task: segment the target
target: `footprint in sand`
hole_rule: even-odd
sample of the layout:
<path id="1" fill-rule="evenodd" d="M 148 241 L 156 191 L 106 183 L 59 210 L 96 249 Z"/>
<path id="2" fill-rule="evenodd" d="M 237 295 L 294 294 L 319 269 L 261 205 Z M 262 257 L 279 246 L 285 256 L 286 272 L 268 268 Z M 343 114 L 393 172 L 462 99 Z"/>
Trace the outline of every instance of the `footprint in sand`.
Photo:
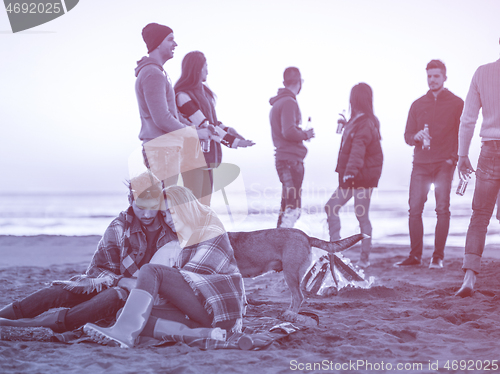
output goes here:
<path id="1" fill-rule="evenodd" d="M 399 342 L 402 343 L 412 342 L 412 341 L 416 340 L 417 336 L 417 334 L 411 331 L 405 330 L 401 330 L 403 331 L 389 331 L 389 333 L 399 338 Z"/>

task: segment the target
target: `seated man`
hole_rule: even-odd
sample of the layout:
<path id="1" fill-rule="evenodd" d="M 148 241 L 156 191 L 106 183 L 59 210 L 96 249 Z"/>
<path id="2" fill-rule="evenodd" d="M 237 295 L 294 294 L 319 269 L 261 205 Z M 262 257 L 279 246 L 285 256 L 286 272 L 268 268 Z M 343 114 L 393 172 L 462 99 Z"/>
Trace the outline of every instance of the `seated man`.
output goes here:
<path id="1" fill-rule="evenodd" d="M 130 181 L 128 195 L 130 206 L 111 222 L 99 243 L 97 249 L 85 274 L 76 276 L 67 281 L 55 281 L 50 287 L 40 290 L 21 300 L 16 301 L 0 310 L 0 326 L 37 327 L 48 327 L 56 332 L 71 331 L 89 322 L 95 322 L 113 316 L 124 305 L 128 294 L 126 290 L 132 288 L 141 266 L 148 263 L 158 249 L 177 237 L 166 223 L 159 211 L 165 209 L 164 200 L 160 181 L 150 172 L 145 172 Z M 66 308 L 38 317 L 37 316 L 52 308 Z"/>

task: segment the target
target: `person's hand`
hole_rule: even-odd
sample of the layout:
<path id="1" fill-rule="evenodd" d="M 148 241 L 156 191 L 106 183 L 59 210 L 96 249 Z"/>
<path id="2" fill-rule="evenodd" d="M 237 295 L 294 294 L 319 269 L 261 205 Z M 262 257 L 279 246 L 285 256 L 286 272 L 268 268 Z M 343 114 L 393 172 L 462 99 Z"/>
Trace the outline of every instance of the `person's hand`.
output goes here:
<path id="1" fill-rule="evenodd" d="M 459 156 L 458 164 L 457 167 L 459 175 L 462 180 L 465 176 L 469 176 L 471 173 L 475 171 L 472 166 L 470 162 L 470 160 L 468 156 Z"/>
<path id="2" fill-rule="evenodd" d="M 211 135 L 215 135 L 217 136 L 218 134 L 216 130 L 214 125 L 210 124 L 206 127 L 209 129 Z"/>
<path id="3" fill-rule="evenodd" d="M 311 129 L 309 129 L 305 131 L 306 135 L 306 140 L 308 140 L 315 137 L 314 130 L 312 127 Z"/>
<path id="4" fill-rule="evenodd" d="M 343 114 L 338 114 L 342 116 L 342 118 L 339 118 L 337 122 L 338 124 L 342 124 L 343 127 L 345 127 L 348 122 Z"/>
<path id="5" fill-rule="evenodd" d="M 244 137 L 239 134 L 234 128 L 228 126 L 227 133 L 237 138 L 238 139 L 245 140 Z"/>
<path id="6" fill-rule="evenodd" d="M 355 176 L 351 175 L 347 174 L 349 175 L 344 175 L 343 178 L 343 182 L 346 183 L 346 181 L 350 180 L 348 179 L 353 179 L 354 177 Z"/>
<path id="7" fill-rule="evenodd" d="M 244 139 L 238 141 L 237 148 L 244 147 L 249 147 L 255 145 L 255 143 L 253 141 Z"/>
<path id="8" fill-rule="evenodd" d="M 423 142 L 425 138 L 426 139 L 430 141 L 431 140 L 431 136 L 426 132 L 423 130 L 421 130 L 415 134 L 414 139 L 414 140 L 418 142 Z"/>
<path id="9" fill-rule="evenodd" d="M 137 279 L 138 278 L 129 278 L 123 277 L 125 278 L 121 278 L 118 283 L 117 286 L 122 288 L 128 290 L 129 292 L 136 287 Z"/>
<path id="10" fill-rule="evenodd" d="M 211 132 L 209 128 L 198 128 L 196 129 L 198 136 L 198 138 L 201 140 L 209 140 L 210 138 Z"/>

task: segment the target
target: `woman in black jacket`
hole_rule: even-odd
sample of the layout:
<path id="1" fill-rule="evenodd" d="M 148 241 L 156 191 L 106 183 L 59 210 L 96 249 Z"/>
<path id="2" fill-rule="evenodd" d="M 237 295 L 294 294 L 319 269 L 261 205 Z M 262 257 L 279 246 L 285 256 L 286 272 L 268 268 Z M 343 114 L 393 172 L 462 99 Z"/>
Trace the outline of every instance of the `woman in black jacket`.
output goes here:
<path id="1" fill-rule="evenodd" d="M 360 225 L 361 232 L 370 236 L 362 241 L 361 248 L 361 256 L 357 265 L 364 268 L 369 266 L 369 256 L 371 245 L 372 227 L 369 218 L 369 208 L 373 188 L 377 187 L 381 175 L 383 160 L 383 155 L 381 147 L 380 124 L 373 111 L 373 96 L 371 87 L 364 83 L 359 83 L 352 88 L 350 96 L 350 104 L 351 118 L 347 121 L 341 118 L 338 122 L 344 125 L 344 130 L 336 170 L 339 176 L 339 185 L 325 206 L 331 241 L 340 239 L 340 225 L 339 210 L 354 196 L 354 210 Z"/>

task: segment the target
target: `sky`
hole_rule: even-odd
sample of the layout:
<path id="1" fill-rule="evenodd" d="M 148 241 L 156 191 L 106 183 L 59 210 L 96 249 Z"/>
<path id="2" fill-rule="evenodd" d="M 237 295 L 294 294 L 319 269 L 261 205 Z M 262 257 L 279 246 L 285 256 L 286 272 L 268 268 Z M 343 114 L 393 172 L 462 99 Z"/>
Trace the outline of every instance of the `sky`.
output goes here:
<path id="1" fill-rule="evenodd" d="M 316 137 L 306 144 L 309 150 L 305 163 L 305 188 L 335 188 L 338 184 L 335 169 L 341 136 L 335 133 L 338 113 L 348 109 L 349 90 L 359 82 L 367 82 L 373 89 L 375 113 L 381 122 L 382 143 L 385 159 L 380 188 L 408 188 L 413 149 L 404 142 L 403 134 L 410 104 L 428 91 L 425 66 L 432 59 L 440 59 L 447 65 L 448 77 L 445 87 L 465 100 L 473 73 L 478 66 L 498 59 L 500 54 L 500 0 L 392 0 L 227 0 L 82 0 L 68 13 L 50 22 L 16 34 L 12 34 L 6 11 L 0 8 L 0 192 L 123 192 L 123 181 L 128 178 L 128 158 L 139 146 L 140 119 L 134 89 L 136 61 L 147 53 L 141 34 L 142 28 L 151 21 L 171 26 L 178 44 L 174 57 L 164 65 L 173 82 L 179 78 L 182 58 L 188 51 L 199 50 L 207 56 L 209 74 L 206 82 L 217 95 L 217 111 L 219 119 L 256 143 L 254 147 L 243 149 L 224 149 L 224 161 L 239 165 L 246 188 L 280 188 L 275 168 L 269 121 L 269 100 L 282 85 L 282 73 L 287 66 L 298 66 L 305 81 L 298 100 L 304 119 L 311 117 Z M 480 141 L 476 132 L 471 153 L 472 164 L 476 165 Z"/>

